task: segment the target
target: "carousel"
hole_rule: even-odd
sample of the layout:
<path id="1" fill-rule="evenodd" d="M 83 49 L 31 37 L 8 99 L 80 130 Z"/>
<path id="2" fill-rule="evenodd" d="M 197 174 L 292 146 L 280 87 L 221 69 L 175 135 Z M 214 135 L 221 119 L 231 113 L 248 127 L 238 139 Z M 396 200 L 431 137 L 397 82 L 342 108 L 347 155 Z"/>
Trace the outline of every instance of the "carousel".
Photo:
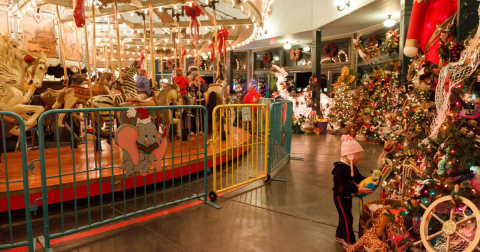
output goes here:
<path id="1" fill-rule="evenodd" d="M 21 181 L 25 176 L 23 170 L 14 168 L 24 166 L 22 155 L 26 150 L 28 167 L 28 184 L 31 202 L 42 195 L 42 172 L 46 181 L 49 204 L 115 192 L 169 180 L 204 170 L 204 156 L 208 155 L 207 168 L 212 168 L 213 158 L 225 163 L 243 154 L 239 152 L 214 156 L 211 145 L 204 144 L 210 123 L 204 122 L 204 113 L 209 114 L 209 120 L 223 117 L 212 115 L 214 106 L 227 103 L 228 86 L 225 79 L 227 53 L 254 41 L 271 11 L 272 0 L 209 0 L 203 1 L 165 0 L 110 0 L 94 1 L 22 0 L 14 3 L 0 3 L 0 17 L 8 23 L 6 31 L 1 30 L 0 49 L 0 111 L 17 113 L 23 121 L 24 127 L 19 127 L 18 118 L 6 115 L 2 116 L 3 147 L 0 168 L 0 183 L 0 212 L 26 208 L 23 198 L 25 186 L 22 182 L 8 185 L 8 181 Z M 125 174 L 125 148 L 117 137 L 123 124 L 141 118 L 132 118 L 123 107 L 142 107 L 147 108 L 152 106 L 176 106 L 171 109 L 148 110 L 150 120 L 165 145 L 158 149 L 163 158 L 162 172 L 156 171 L 157 165 L 149 164 L 147 169 L 133 169 L 132 174 Z M 186 77 L 197 71 L 198 76 L 204 60 L 211 60 L 214 80 L 204 94 L 206 111 L 194 97 L 183 95 L 179 86 L 171 77 L 181 73 Z M 243 146 L 250 138 L 250 132 L 235 125 L 225 125 L 223 129 L 233 139 L 227 143 L 233 147 Z M 146 71 L 153 94 L 146 99 L 138 93 L 135 81 L 141 69 Z M 19 144 L 21 135 L 33 138 L 24 145 Z M 194 58 L 195 66 L 186 69 L 186 60 Z M 44 80 L 53 76 L 58 80 L 55 85 Z M 197 127 L 193 131 L 190 117 L 196 114 L 194 123 Z M 83 108 L 98 108 L 96 112 L 83 112 Z M 112 180 L 112 188 L 101 190 L 102 185 L 109 186 Z M 218 141 L 215 145 L 227 145 L 226 141 Z M 40 165 L 39 159 L 45 159 L 45 165 Z M 196 105 L 189 109 L 185 105 Z M 13 149 L 9 143 L 16 143 Z"/>

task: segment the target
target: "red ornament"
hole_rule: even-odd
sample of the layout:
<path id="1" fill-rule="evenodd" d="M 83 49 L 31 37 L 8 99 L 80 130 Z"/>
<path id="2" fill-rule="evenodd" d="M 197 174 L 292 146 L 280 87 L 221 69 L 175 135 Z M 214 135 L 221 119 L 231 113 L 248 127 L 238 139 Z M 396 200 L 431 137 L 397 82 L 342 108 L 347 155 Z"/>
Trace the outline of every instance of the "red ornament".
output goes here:
<path id="1" fill-rule="evenodd" d="M 211 60 L 212 64 L 214 62 L 215 54 L 215 48 L 214 44 L 215 42 L 213 38 L 209 45 L 209 47 L 211 50 Z"/>
<path id="2" fill-rule="evenodd" d="M 29 55 L 27 55 L 24 57 L 24 61 L 28 64 L 32 63 L 34 60 L 33 56 Z"/>
<path id="3" fill-rule="evenodd" d="M 221 29 L 220 34 L 219 32 L 218 36 L 220 40 L 219 41 L 219 50 L 218 48 L 219 54 L 220 54 L 225 56 L 227 51 L 226 44 L 226 40 L 228 40 L 228 38 L 229 32 L 225 29 Z M 223 48 L 223 54 L 222 51 L 222 46 Z"/>
<path id="4" fill-rule="evenodd" d="M 77 0 L 76 7 L 75 7 L 73 15 L 75 20 L 76 26 L 80 28 L 80 27 L 84 27 L 85 23 L 84 3 L 84 0 Z"/>

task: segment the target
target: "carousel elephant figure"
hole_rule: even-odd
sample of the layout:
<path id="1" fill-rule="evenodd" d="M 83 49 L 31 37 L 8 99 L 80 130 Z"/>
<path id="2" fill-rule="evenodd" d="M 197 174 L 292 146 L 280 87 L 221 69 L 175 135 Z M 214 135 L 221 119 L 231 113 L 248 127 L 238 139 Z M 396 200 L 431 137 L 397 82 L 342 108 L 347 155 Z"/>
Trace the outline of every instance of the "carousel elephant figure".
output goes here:
<path id="1" fill-rule="evenodd" d="M 125 124 L 119 127 L 115 134 L 115 143 L 123 149 L 123 153 L 122 168 L 126 170 L 125 172 L 126 176 L 131 176 L 133 172 L 142 170 L 142 176 L 146 176 L 152 164 L 158 170 L 162 169 L 163 165 L 162 161 L 168 147 L 167 139 L 165 138 L 166 133 L 160 125 L 160 133 L 157 129 L 157 126 L 151 121 L 146 108 L 130 108 L 128 111 L 128 117 L 135 117 L 137 112 L 140 113 L 136 126 Z"/>

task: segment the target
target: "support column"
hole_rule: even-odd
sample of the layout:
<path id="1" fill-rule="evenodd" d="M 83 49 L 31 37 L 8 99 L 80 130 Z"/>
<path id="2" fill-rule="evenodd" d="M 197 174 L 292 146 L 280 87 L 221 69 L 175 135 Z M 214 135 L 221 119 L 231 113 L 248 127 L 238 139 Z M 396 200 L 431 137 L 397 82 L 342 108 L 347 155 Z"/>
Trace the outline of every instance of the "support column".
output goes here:
<path id="1" fill-rule="evenodd" d="M 406 82 L 406 77 L 408 73 L 408 69 L 410 62 L 410 58 L 404 55 L 403 50 L 405 44 L 406 38 L 408 31 L 413 5 L 414 0 L 401 0 L 401 11 L 400 30 L 399 53 L 399 60 L 402 66 L 400 81 L 402 82 Z"/>
<path id="2" fill-rule="evenodd" d="M 317 84 L 315 87 L 314 92 L 314 96 L 312 96 L 313 101 L 317 106 L 314 108 L 318 115 L 319 113 L 320 115 L 320 94 L 324 87 L 321 86 L 321 79 L 320 81 L 321 73 L 321 62 L 320 64 L 321 58 L 322 49 L 321 46 L 321 30 L 319 29 L 317 30 L 313 30 L 312 33 L 312 76 L 316 76 L 314 77 L 317 78 Z"/>
<path id="3" fill-rule="evenodd" d="M 233 89 L 233 54 L 233 50 L 229 50 L 231 51 L 228 51 L 225 57 L 226 57 L 227 64 L 227 82 L 230 87 L 231 92 Z"/>

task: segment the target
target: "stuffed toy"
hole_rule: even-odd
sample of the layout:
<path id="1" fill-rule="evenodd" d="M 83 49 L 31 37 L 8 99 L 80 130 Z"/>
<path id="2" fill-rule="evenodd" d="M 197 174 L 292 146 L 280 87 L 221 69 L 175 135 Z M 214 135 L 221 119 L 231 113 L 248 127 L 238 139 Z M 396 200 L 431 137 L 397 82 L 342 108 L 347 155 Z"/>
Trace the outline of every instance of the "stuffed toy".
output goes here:
<path id="1" fill-rule="evenodd" d="M 379 238 L 383 233 L 385 228 L 391 220 L 388 216 L 384 215 L 384 212 L 389 210 L 391 206 L 384 206 L 374 211 L 374 216 L 376 216 L 376 220 L 372 227 L 366 232 L 364 234 L 355 244 L 351 246 L 347 249 L 342 251 L 351 252 L 361 251 L 384 252 L 388 252 L 388 245 L 380 240 Z"/>
<path id="2" fill-rule="evenodd" d="M 364 187 L 370 189 L 374 191 L 378 188 L 382 179 L 382 172 L 378 170 L 374 170 L 373 172 L 372 170 L 372 176 L 370 177 L 365 178 L 362 182 L 357 185 L 357 187 Z M 363 193 L 361 194 L 355 194 L 354 196 L 358 198 L 359 198 L 359 203 L 360 215 L 364 214 L 363 213 L 363 197 L 367 196 L 368 195 Z"/>
<path id="3" fill-rule="evenodd" d="M 438 51 L 440 44 L 440 40 L 441 30 L 452 24 L 454 20 L 454 14 L 457 12 L 458 0 L 433 0 L 421 1 L 413 1 L 413 5 L 410 23 L 406 40 L 404 50 L 405 55 L 409 57 L 413 57 L 417 55 L 419 51 L 418 48 L 425 54 L 426 60 L 439 65 L 439 58 Z"/>

